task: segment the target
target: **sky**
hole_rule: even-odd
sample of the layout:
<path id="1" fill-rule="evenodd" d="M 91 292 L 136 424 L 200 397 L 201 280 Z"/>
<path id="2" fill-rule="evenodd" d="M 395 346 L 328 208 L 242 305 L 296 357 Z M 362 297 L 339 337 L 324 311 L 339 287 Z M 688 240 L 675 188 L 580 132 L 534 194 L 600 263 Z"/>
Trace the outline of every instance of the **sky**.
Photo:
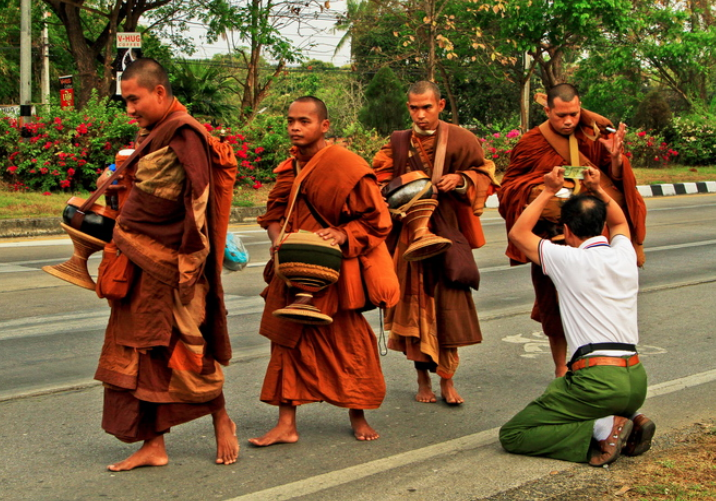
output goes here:
<path id="1" fill-rule="evenodd" d="M 305 23 L 301 26 L 294 24 L 282 30 L 283 34 L 293 42 L 295 46 L 301 47 L 307 59 L 316 59 L 332 63 L 338 67 L 350 63 L 350 44 L 348 43 L 334 56 L 335 49 L 344 32 L 331 33 L 334 26 L 336 14 L 344 11 L 346 7 L 345 0 L 330 1 L 330 10 L 323 13 L 318 20 L 311 20 L 310 23 Z M 213 44 L 207 44 L 203 39 L 204 31 L 195 26 L 191 31 L 195 35 L 197 51 L 190 57 L 195 58 L 210 58 L 218 54 L 224 54 L 229 52 L 229 41 L 221 40 Z M 237 38 L 236 44 L 240 45 Z"/>

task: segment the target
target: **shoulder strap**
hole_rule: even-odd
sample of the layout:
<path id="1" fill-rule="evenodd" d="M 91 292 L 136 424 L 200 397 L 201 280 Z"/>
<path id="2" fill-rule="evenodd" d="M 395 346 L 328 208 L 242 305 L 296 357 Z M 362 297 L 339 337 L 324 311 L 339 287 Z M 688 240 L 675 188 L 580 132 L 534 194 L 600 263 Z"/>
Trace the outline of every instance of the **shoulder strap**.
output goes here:
<path id="1" fill-rule="evenodd" d="M 569 140 L 565 141 L 565 138 L 554 132 L 550 126 L 548 121 L 544 121 L 539 127 L 541 133 L 553 149 L 567 162 L 573 166 L 583 166 L 587 165 L 594 166 L 594 164 L 583 154 L 578 149 L 578 144 L 576 138 L 573 133 L 569 136 Z"/>
<path id="2" fill-rule="evenodd" d="M 289 198 L 291 200 L 288 212 L 286 213 L 284 222 L 279 237 L 279 241 L 282 241 L 285 234 L 288 223 L 300 191 L 300 185 L 307 176 L 315 167 L 322 156 L 332 146 L 331 144 L 314 155 L 311 159 L 300 171 L 297 163 L 293 163 L 296 171 L 296 177 Z"/>
<path id="3" fill-rule="evenodd" d="M 393 172 L 396 177 L 403 174 L 407 171 L 407 163 L 409 158 L 410 140 L 412 134 L 412 130 L 403 130 L 399 131 L 396 131 L 391 134 L 390 141 L 393 158 Z"/>
<path id="4" fill-rule="evenodd" d="M 439 120 L 438 132 L 437 130 L 438 137 L 433 169 L 432 182 L 434 184 L 438 182 L 442 176 L 445 161 L 449 127 L 445 122 Z"/>

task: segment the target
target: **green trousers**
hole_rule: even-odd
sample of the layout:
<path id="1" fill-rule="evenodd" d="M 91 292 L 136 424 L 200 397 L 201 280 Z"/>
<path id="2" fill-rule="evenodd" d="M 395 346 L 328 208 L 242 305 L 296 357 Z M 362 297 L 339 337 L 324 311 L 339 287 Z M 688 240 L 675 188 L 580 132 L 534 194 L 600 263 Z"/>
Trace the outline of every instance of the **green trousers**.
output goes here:
<path id="1" fill-rule="evenodd" d="M 500 441 L 505 450 L 512 453 L 546 457 L 575 462 L 587 462 L 595 419 L 613 415 L 631 417 L 641 406 L 645 400 L 647 388 L 647 378 L 642 363 L 629 367 L 601 366 L 588 367 L 568 374 L 564 377 L 554 379 L 540 397 L 532 402 L 500 429 Z"/>

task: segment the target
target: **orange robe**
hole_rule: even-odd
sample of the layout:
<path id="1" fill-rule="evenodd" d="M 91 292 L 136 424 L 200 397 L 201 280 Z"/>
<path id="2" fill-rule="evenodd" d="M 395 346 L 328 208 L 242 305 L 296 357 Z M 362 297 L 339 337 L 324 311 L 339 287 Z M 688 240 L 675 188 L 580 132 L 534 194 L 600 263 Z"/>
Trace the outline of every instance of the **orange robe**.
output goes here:
<path id="1" fill-rule="evenodd" d="M 111 313 L 95 378 L 106 384 L 102 427 L 125 442 L 148 440 L 168 431 L 171 427 L 217 411 L 224 406 L 222 363 L 227 364 L 231 355 L 220 274 L 226 228 L 226 214 L 220 209 L 212 181 L 209 147 L 205 129 L 186 113 L 186 109 L 175 100 L 167 115 L 155 127 L 161 127 L 128 175 L 134 183 L 122 203 L 113 236 L 114 243 L 136 266 L 136 275 L 128 295 L 124 299 L 110 301 Z M 141 130 L 139 135 L 145 138 L 149 131 Z"/>
<path id="2" fill-rule="evenodd" d="M 319 231 L 322 227 L 306 204 L 307 199 L 316 212 L 332 226 L 340 229 L 347 234 L 347 242 L 341 246 L 343 261 L 338 282 L 314 294 L 314 305 L 333 318 L 333 323 L 326 326 L 305 325 L 272 316 L 272 312 L 291 303 L 297 290 L 289 288 L 272 270 L 273 260 L 268 264 L 265 276 L 269 285 L 261 295 L 267 300 L 259 332 L 271 340 L 271 354 L 260 398 L 271 405 L 287 404 L 292 405 L 325 401 L 337 406 L 358 409 L 376 409 L 382 402 L 386 392 L 375 335 L 360 311 L 365 302 L 358 258 L 385 240 L 391 228 L 390 217 L 370 168 L 359 156 L 339 146 L 329 146 L 317 154 L 321 158 L 301 184 L 300 192 L 287 225 L 287 232 L 302 230 Z M 289 209 L 289 195 L 294 184 L 295 176 L 290 159 L 280 166 L 277 181 L 269 196 L 267 212 L 257 220 L 264 229 L 273 223 L 283 224 Z M 304 166 L 307 159 L 298 158 L 299 165 Z"/>
<path id="3" fill-rule="evenodd" d="M 525 134 L 512 151 L 509 164 L 498 191 L 499 211 L 506 222 L 506 228 L 508 233 L 527 204 L 532 188 L 543 183 L 543 177 L 555 167 L 569 164 L 547 141 L 538 126 Z M 590 160 L 612 183 L 612 188 L 623 194 L 622 207 L 629 222 L 633 243 L 643 263 L 643 245 L 646 229 L 646 206 L 636 187 L 636 180 L 628 158 L 623 155 L 622 179 L 615 179 L 611 172 L 611 155 L 601 143 L 587 137 L 581 127 L 575 133 L 580 152 Z M 532 279 L 535 292 L 535 301 L 531 318 L 542 323 L 543 331 L 547 336 L 564 337 L 555 288 L 550 279 L 542 274 L 538 266 L 532 265 Z M 513 265 L 530 262 L 526 257 L 512 242 L 508 242 L 506 254 Z M 550 237 L 540 223 L 534 229 L 535 233 L 544 238 Z"/>
<path id="4" fill-rule="evenodd" d="M 482 335 L 470 287 L 454 286 L 443 279 L 441 259 L 431 259 L 410 262 L 401 258 L 410 242 L 407 225 L 403 225 L 394 254 L 394 261 L 401 288 L 401 300 L 396 306 L 387 309 L 385 328 L 390 331 L 389 348 L 405 353 L 409 360 L 436 365 L 436 372 L 443 378 L 451 378 L 459 365 L 457 348 L 482 342 Z M 386 184 L 393 178 L 411 170 L 416 164 L 431 177 L 433 172 L 433 163 L 439 135 L 446 127 L 449 131 L 443 174 L 460 173 L 467 186 L 465 193 L 439 193 L 438 198 L 439 204 L 436 211 L 440 213 L 448 224 L 462 232 L 473 249 L 484 245 L 484 237 L 478 216 L 482 213 L 486 198 L 497 183 L 494 177 L 494 163 L 485 161 L 482 149 L 476 137 L 468 130 L 440 121 L 436 135 L 428 136 L 411 133 L 409 156 L 418 161 L 404 165 L 394 165 L 394 159 L 397 155 L 389 144 L 383 147 L 374 158 L 373 166 L 381 184 Z"/>

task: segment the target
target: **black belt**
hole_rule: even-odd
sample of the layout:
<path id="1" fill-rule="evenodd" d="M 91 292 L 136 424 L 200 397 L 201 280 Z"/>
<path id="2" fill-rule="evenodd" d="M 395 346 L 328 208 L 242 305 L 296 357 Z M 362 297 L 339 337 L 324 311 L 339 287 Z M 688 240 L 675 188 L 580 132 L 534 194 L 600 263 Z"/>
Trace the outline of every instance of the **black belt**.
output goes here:
<path id="1" fill-rule="evenodd" d="M 571 370 L 573 364 L 579 359 L 595 351 L 599 351 L 604 350 L 636 352 L 636 345 L 632 344 L 606 342 L 608 343 L 592 343 L 581 346 L 576 350 L 571 359 L 567 365 L 570 370 Z"/>

